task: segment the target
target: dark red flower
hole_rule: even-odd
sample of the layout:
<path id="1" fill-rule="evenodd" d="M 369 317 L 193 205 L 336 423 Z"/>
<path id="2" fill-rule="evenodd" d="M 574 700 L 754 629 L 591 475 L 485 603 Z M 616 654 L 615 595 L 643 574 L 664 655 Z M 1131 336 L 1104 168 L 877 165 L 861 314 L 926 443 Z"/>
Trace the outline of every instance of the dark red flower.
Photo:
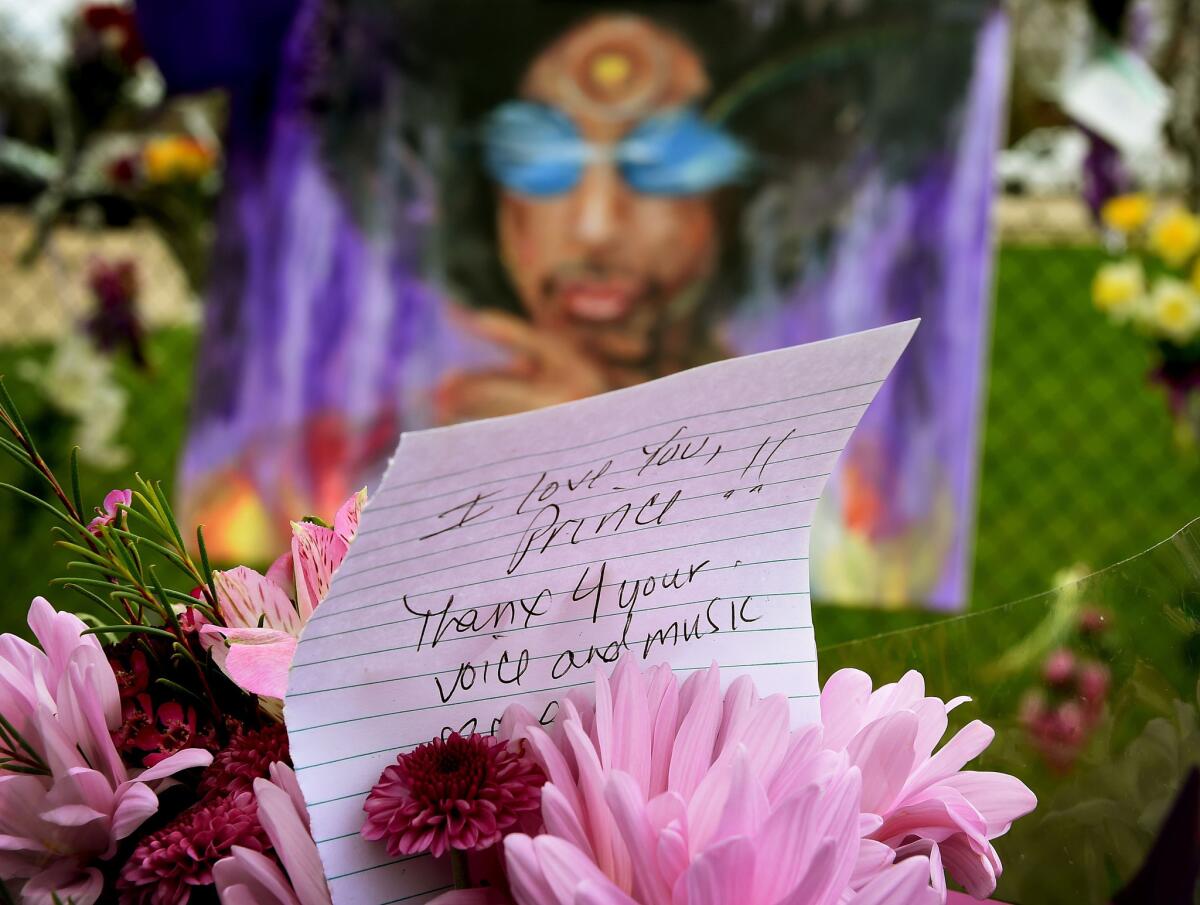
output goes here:
<path id="1" fill-rule="evenodd" d="M 510 749 L 504 741 L 476 734 L 466 738 L 455 732 L 447 739 L 438 738 L 407 753 L 398 755 L 396 764 L 387 767 L 363 804 L 367 817 L 361 835 L 369 841 L 385 840 L 389 855 L 415 854 L 427 851 L 438 857 L 448 850 L 479 851 L 495 844 L 524 814 L 538 810 L 545 777 L 538 766 Z"/>
<path id="2" fill-rule="evenodd" d="M 98 38 L 102 44 L 115 52 L 126 66 L 132 67 L 145 56 L 145 50 L 137 29 L 135 16 L 132 7 L 118 4 L 90 4 L 81 10 L 81 18 L 86 28 Z"/>
<path id="3" fill-rule="evenodd" d="M 197 636 L 204 625 L 211 624 L 210 620 L 196 607 L 187 605 L 177 617 L 180 625 L 186 634 Z"/>
<path id="4" fill-rule="evenodd" d="M 134 155 L 123 155 L 111 161 L 107 168 L 107 174 L 110 181 L 116 186 L 122 188 L 131 186 L 137 181 L 139 174 L 138 168 L 139 158 Z"/>
<path id="5" fill-rule="evenodd" d="M 120 872 L 117 885 L 121 905 L 180 905 L 187 902 L 193 889 L 212 884 L 212 869 L 216 862 L 229 855 L 234 845 L 261 852 L 269 851 L 270 843 L 258 820 L 256 800 L 252 791 L 242 791 L 230 795 L 206 800 L 186 810 L 164 827 L 141 840 Z"/>
<path id="6" fill-rule="evenodd" d="M 274 724 L 258 730 L 238 732 L 225 748 L 216 753 L 213 762 L 203 773 L 197 790 L 200 797 L 252 789 L 255 778 L 269 778 L 269 764 L 280 761 L 291 765 L 286 728 L 281 724 Z"/>
<path id="7" fill-rule="evenodd" d="M 89 333 L 100 348 L 106 350 L 127 347 L 135 364 L 141 367 L 145 365 L 143 328 L 137 312 L 138 278 L 134 262 L 128 258 L 110 262 L 97 259 L 93 261 L 89 269 L 88 282 L 96 302 L 96 308 L 86 325 Z"/>
<path id="8" fill-rule="evenodd" d="M 123 700 L 130 699 L 147 691 L 150 678 L 150 673 L 145 654 L 141 650 L 131 647 L 119 652 L 115 649 L 110 650 L 109 662 L 116 678 L 120 695 Z"/>
<path id="9" fill-rule="evenodd" d="M 154 749 L 157 742 L 157 732 L 154 719 L 154 707 L 149 695 L 142 693 L 122 701 L 122 724 L 113 734 L 114 743 L 123 755 Z"/>
<path id="10" fill-rule="evenodd" d="M 147 767 L 153 766 L 167 757 L 185 748 L 196 747 L 215 750 L 217 746 L 215 734 L 211 727 L 200 727 L 195 707 L 170 700 L 155 704 L 149 693 L 140 693 L 122 701 L 122 724 L 113 734 L 114 745 L 126 760 Z"/>

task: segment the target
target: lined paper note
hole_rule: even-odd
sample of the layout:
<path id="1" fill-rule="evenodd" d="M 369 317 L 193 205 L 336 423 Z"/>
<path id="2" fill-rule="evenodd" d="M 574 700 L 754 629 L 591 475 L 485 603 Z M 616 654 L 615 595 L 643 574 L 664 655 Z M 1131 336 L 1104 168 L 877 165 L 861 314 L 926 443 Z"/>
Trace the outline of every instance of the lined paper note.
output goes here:
<path id="1" fill-rule="evenodd" d="M 518 701 L 549 722 L 563 692 L 590 684 L 595 669 L 626 655 L 688 673 L 719 661 L 726 681 L 749 672 L 762 694 L 785 693 L 797 724 L 816 717 L 818 687 L 808 579 L 809 530 L 818 499 L 841 450 L 916 328 L 909 322 L 846 337 L 709 365 L 640 386 L 537 412 L 404 435 L 386 477 L 368 504 L 351 550 L 303 634 L 290 675 L 285 711 L 292 752 L 335 903 L 361 905 L 421 901 L 449 888 L 448 867 L 427 857 L 390 859 L 381 845 L 360 839 L 365 795 L 397 753 L 454 730 L 490 732 L 507 704 Z"/>

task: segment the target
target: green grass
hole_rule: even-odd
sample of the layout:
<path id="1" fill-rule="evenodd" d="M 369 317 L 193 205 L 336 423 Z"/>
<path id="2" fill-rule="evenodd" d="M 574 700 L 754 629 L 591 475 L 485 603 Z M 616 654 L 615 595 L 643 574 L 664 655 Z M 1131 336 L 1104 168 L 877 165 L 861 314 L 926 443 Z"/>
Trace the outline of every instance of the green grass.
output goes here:
<path id="1" fill-rule="evenodd" d="M 80 463 L 81 492 L 85 507 L 98 506 L 109 489 L 132 487 L 134 472 L 160 481 L 169 495 L 174 484 L 176 459 L 183 442 L 196 341 L 193 330 L 174 329 L 156 333 L 149 340 L 150 373 L 138 373 L 122 359 L 118 364 L 118 377 L 129 392 L 129 409 L 119 441 L 132 451 L 128 467 L 105 473 Z M 77 609 L 82 598 L 48 584 L 52 578 L 66 574 L 67 555 L 53 546 L 51 516 L 13 495 L 0 490 L 0 570 L 6 588 L 0 612 L 0 630 L 26 632 L 24 622 L 30 599 L 41 594 L 61 608 Z M 61 422 L 49 415 L 35 388 L 17 375 L 22 359 L 45 359 L 50 348 L 39 345 L 21 348 L 0 348 L 0 372 L 46 459 L 64 481 L 67 477 L 68 437 Z M 40 488 L 37 478 L 5 456 L 0 463 L 0 480 L 33 491 Z"/>
<path id="2" fill-rule="evenodd" d="M 1143 551 L 1200 515 L 1200 457 L 1177 449 L 1162 392 L 1146 382 L 1152 359 L 1142 340 L 1105 320 L 1086 302 L 1090 277 L 1103 255 L 1092 249 L 1052 249 L 1006 248 L 999 259 L 993 349 L 981 487 L 974 596 L 977 605 L 996 605 L 1049 587 L 1055 571 L 1080 562 L 1097 569 Z"/>
<path id="3" fill-rule="evenodd" d="M 980 498 L 973 599 L 977 608 L 1006 602 L 1048 589 L 1056 572 L 1080 561 L 1096 569 L 1144 550 L 1200 514 L 1200 496 L 1194 492 L 1200 472 L 1197 456 L 1176 450 L 1161 393 L 1145 383 L 1150 354 L 1138 340 L 1101 318 L 1086 301 L 1088 283 L 1101 254 L 1097 249 L 1009 247 L 1000 253 Z M 196 335 L 185 329 L 154 334 L 149 344 L 154 373 L 141 376 L 122 364 L 120 377 L 131 393 L 131 409 L 121 440 L 135 452 L 129 470 L 108 474 L 82 469 L 86 505 L 97 505 L 108 488 L 129 486 L 133 470 L 161 480 L 170 492 L 190 395 Z M 50 546 L 50 518 L 11 498 L 0 504 L 0 564 L 8 591 L 0 615 L 0 629 L 20 628 L 29 599 L 45 593 L 62 606 L 72 603 L 46 582 L 63 571 L 66 559 Z M 824 645 L 931 619 L 923 613 L 820 610 L 817 630 Z M 36 421 L 41 407 L 31 387 L 13 375 L 20 358 L 46 355 L 46 347 L 0 349 L 0 370 L 27 416 Z M 65 463 L 65 442 L 43 442 L 44 450 L 60 469 Z M 0 480 L 11 481 L 20 474 L 12 462 L 0 461 Z"/>
<path id="4" fill-rule="evenodd" d="M 1097 248 L 1005 247 L 998 258 L 993 337 L 979 497 L 972 608 L 979 609 L 1017 600 L 1053 588 L 1058 571 L 1081 563 L 1093 571 L 1143 552 L 1200 515 L 1200 456 L 1177 449 L 1161 390 L 1146 383 L 1151 361 L 1149 349 L 1134 335 L 1106 321 L 1088 302 L 1090 279 L 1103 255 Z M 819 641 L 830 644 L 931 619 L 924 614 L 821 609 L 816 618 Z"/>

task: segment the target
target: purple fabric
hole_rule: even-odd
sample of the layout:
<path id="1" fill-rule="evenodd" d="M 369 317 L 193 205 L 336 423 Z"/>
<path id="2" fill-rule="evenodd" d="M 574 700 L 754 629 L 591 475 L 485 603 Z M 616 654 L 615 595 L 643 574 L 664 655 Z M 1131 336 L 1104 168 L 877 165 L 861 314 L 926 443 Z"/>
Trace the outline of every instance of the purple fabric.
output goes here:
<path id="1" fill-rule="evenodd" d="M 951 538 L 926 580 L 908 582 L 896 597 L 946 610 L 964 606 L 969 590 L 984 388 L 990 321 L 992 178 L 1007 80 L 1007 21 L 996 12 L 979 38 L 973 80 L 954 147 L 928 162 L 921 177 L 908 183 L 888 184 L 881 173 L 869 168 L 862 178 L 848 229 L 841 235 L 820 276 L 804 282 L 769 318 L 760 309 L 748 311 L 731 325 L 730 335 L 741 353 L 816 340 L 915 317 L 923 319 L 912 344 L 861 425 L 843 457 L 835 483 L 827 490 L 814 536 L 813 586 L 816 596 L 854 603 L 881 602 L 884 563 L 879 555 L 857 560 L 858 582 L 835 582 L 828 557 L 837 556 L 854 529 L 845 523 L 845 481 L 848 464 L 858 462 L 883 509 L 872 519 L 867 545 L 878 550 L 888 541 L 927 531 L 939 499 L 948 500 Z"/>
<path id="2" fill-rule="evenodd" d="M 251 483 L 267 516 L 278 527 L 305 513 L 331 515 L 340 497 L 378 478 L 400 428 L 428 427 L 431 386 L 450 366 L 477 358 L 471 347 L 448 328 L 441 300 L 416 273 L 424 222 L 399 223 L 396 242 L 367 237 L 353 221 L 322 167 L 317 141 L 302 111 L 301 78 L 314 3 L 296 19 L 283 51 L 283 74 L 262 142 L 235 131 L 228 141 L 224 196 L 218 216 L 214 271 L 208 290 L 192 411 L 192 426 L 180 468 L 181 511 L 193 523 L 214 495 L 228 490 L 232 478 Z M 255 544 L 221 538 L 229 526 L 207 525 L 216 555 L 262 555 L 284 541 L 278 533 Z"/>
<path id="3" fill-rule="evenodd" d="M 1098 222 L 1101 207 L 1111 198 L 1129 191 L 1132 187 L 1132 181 L 1122 162 L 1120 152 L 1107 141 L 1089 130 L 1081 126 L 1089 141 L 1088 150 L 1083 163 L 1083 199 Z"/>
<path id="4" fill-rule="evenodd" d="M 265 79 L 272 82 L 279 65 L 279 53 L 290 26 L 301 4 L 300 0 L 138 0 L 135 9 L 138 26 L 148 51 L 164 75 L 169 90 L 180 93 L 226 88 L 239 95 L 255 90 Z"/>

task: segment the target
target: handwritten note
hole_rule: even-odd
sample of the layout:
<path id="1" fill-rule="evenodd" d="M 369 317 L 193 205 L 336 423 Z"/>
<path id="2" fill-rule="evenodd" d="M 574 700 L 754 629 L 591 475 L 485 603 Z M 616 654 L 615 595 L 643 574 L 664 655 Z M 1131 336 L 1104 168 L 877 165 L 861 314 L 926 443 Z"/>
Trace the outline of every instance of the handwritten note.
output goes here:
<path id="1" fill-rule="evenodd" d="M 425 856 L 396 860 L 358 836 L 365 795 L 395 754 L 453 730 L 491 732 L 506 705 L 517 700 L 550 722 L 563 692 L 589 684 L 595 669 L 626 655 L 689 672 L 719 661 L 727 679 L 750 672 L 762 694 L 785 693 L 797 724 L 816 715 L 818 686 L 808 578 L 808 535 L 819 497 L 843 447 L 916 328 L 909 322 L 846 337 L 709 365 L 640 386 L 537 412 L 404 435 L 386 476 L 366 508 L 357 537 L 326 598 L 305 628 L 290 675 L 286 714 L 292 753 L 335 904 L 376 905 L 429 898 L 449 887 L 448 867 Z"/>

